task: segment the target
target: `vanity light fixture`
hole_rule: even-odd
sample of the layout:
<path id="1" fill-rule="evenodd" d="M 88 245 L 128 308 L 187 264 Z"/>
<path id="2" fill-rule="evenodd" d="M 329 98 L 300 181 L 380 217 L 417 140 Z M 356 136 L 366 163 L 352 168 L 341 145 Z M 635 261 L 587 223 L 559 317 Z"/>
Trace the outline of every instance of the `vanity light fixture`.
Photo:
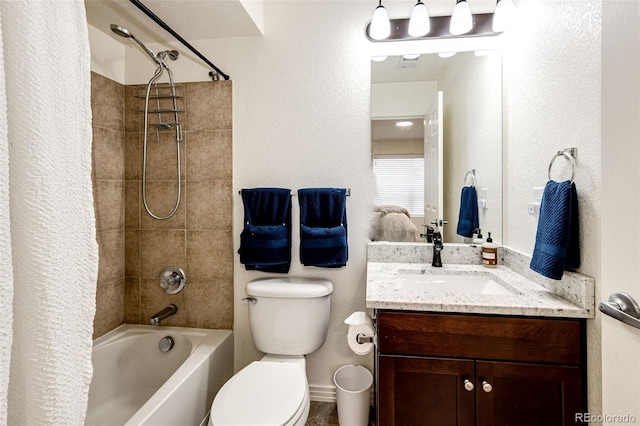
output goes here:
<path id="1" fill-rule="evenodd" d="M 439 52 L 438 55 L 439 57 L 444 58 L 448 58 L 453 56 L 458 52 L 452 51 L 450 52 Z"/>
<path id="2" fill-rule="evenodd" d="M 497 3 L 493 18 L 493 23 L 492 28 L 494 32 L 500 33 L 505 31 L 508 27 L 510 23 L 514 20 L 514 16 L 516 12 L 515 7 L 513 0 L 498 0 Z"/>
<path id="3" fill-rule="evenodd" d="M 429 33 L 431 28 L 430 23 L 430 19 L 426 5 L 421 1 L 423 0 L 418 0 L 412 11 L 409 22 L 408 34 L 413 37 L 420 37 L 424 36 Z"/>
<path id="4" fill-rule="evenodd" d="M 515 14 L 514 0 L 497 0 L 495 13 L 482 13 L 472 14 L 471 9 L 467 0 L 457 0 L 451 16 L 434 16 L 430 17 L 426 6 L 423 0 L 418 0 L 413 9 L 410 18 L 389 19 L 388 13 L 382 4 L 382 0 L 378 0 L 379 4 L 374 11 L 371 22 L 366 28 L 365 33 L 368 39 L 373 42 L 386 42 L 445 38 L 491 36 L 495 36 L 504 32 Z"/>
<path id="5" fill-rule="evenodd" d="M 472 30 L 473 26 L 473 22 L 471 10 L 469 5 L 466 0 L 458 0 L 455 6 L 452 14 L 450 23 L 449 32 L 454 35 L 461 35 L 467 33 Z"/>
<path id="6" fill-rule="evenodd" d="M 387 56 L 372 56 L 371 59 L 372 61 L 377 62 L 381 62 L 386 60 L 387 58 Z"/>
<path id="7" fill-rule="evenodd" d="M 390 36 L 391 28 L 389 17 L 386 10 L 382 4 L 382 0 L 379 0 L 379 4 L 374 11 L 371 21 L 369 32 L 371 38 L 375 40 L 382 40 Z"/>

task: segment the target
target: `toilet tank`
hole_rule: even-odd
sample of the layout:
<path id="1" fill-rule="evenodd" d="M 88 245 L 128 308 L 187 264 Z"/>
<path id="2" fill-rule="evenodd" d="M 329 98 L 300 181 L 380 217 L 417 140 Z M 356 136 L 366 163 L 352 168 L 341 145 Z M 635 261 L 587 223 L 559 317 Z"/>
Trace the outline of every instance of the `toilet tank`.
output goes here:
<path id="1" fill-rule="evenodd" d="M 246 291 L 249 298 L 249 322 L 254 343 L 257 349 L 268 354 L 285 355 L 306 355 L 319 349 L 325 341 L 328 329 L 330 314 L 330 297 L 333 290 L 332 283 L 323 279 L 280 277 L 254 280 L 247 284 Z"/>

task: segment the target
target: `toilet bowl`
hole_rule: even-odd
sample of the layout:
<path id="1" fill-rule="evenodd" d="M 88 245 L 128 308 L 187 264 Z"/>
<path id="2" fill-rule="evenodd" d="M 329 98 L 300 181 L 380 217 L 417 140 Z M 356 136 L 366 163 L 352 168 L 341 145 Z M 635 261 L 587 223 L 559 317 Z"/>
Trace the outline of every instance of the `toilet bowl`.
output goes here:
<path id="1" fill-rule="evenodd" d="M 260 361 L 254 361 L 236 374 L 222 387 L 215 397 L 211 407 L 209 426 L 304 426 L 308 417 L 310 405 L 310 394 L 306 374 L 306 355 L 314 352 L 322 346 L 327 334 L 330 312 L 330 296 L 333 290 L 332 283 L 322 279 L 281 277 L 255 280 L 247 284 L 249 323 L 254 343 L 257 349 L 266 354 Z"/>
<path id="2" fill-rule="evenodd" d="M 304 358 L 292 358 L 280 360 L 275 357 L 267 356 L 260 361 L 254 361 L 231 378 L 221 389 L 216 396 L 212 405 L 209 426 L 273 426 L 277 425 L 290 426 L 303 426 L 307 421 L 310 404 L 309 390 L 304 367 L 305 362 Z"/>

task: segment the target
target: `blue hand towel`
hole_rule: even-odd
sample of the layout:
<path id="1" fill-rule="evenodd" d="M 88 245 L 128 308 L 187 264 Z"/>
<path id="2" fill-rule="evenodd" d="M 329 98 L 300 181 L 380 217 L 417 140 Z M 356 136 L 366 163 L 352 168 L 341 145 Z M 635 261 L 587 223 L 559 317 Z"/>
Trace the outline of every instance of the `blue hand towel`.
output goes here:
<path id="1" fill-rule="evenodd" d="M 550 181 L 546 184 L 540 208 L 540 213 L 536 236 L 536 241 L 530 265 L 531 269 L 551 279 L 560 280 L 564 270 L 577 269 L 580 265 L 579 229 L 578 199 L 575 185 L 569 181 L 558 182 Z"/>
<path id="2" fill-rule="evenodd" d="M 479 219 L 477 195 L 476 188 L 473 186 L 466 186 L 462 188 L 460 205 L 459 216 L 457 227 L 457 234 L 461 236 L 471 238 L 475 230 L 479 229 Z"/>
<path id="3" fill-rule="evenodd" d="M 307 188 L 298 190 L 298 195 L 300 206 L 300 254 L 301 262 L 306 266 L 329 267 L 341 267 L 346 265 L 348 258 L 346 203 L 346 188 Z"/>
<path id="4" fill-rule="evenodd" d="M 240 262 L 244 264 L 247 270 L 258 270 L 266 272 L 278 272 L 285 273 L 289 271 L 291 260 L 291 189 L 273 188 L 256 188 L 241 190 L 244 207 L 244 221 L 245 225 L 240 237 L 240 247 L 238 251 L 240 255 Z"/>

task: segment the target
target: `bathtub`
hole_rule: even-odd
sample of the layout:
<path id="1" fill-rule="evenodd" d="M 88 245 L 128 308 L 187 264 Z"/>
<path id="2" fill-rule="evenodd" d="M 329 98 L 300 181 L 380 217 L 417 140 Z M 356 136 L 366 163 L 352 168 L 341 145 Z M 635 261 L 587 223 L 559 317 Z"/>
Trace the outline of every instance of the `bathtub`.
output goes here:
<path id="1" fill-rule="evenodd" d="M 86 422 L 87 426 L 142 425 L 169 425 L 184 426 L 205 424 L 212 401 L 217 392 L 233 374 L 233 331 L 142 325 L 122 325 L 94 341 L 92 359 L 94 372 L 90 388 Z M 173 348 L 167 352 L 159 350 L 159 342 L 169 335 L 174 341 Z"/>

